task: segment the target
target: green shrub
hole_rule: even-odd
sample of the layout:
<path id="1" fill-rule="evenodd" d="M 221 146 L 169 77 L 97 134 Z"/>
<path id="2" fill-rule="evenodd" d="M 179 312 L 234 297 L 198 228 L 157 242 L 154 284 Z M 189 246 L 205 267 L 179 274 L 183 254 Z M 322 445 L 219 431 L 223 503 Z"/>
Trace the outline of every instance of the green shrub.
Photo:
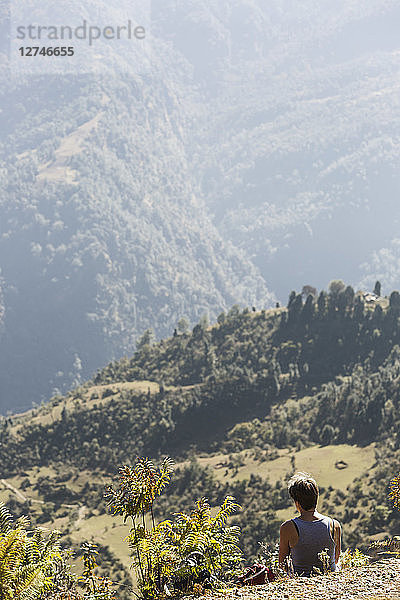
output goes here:
<path id="1" fill-rule="evenodd" d="M 150 459 L 141 459 L 132 467 L 125 466 L 120 469 L 119 489 L 115 490 L 110 486 L 106 494 L 110 508 L 116 514 L 121 514 L 125 521 L 130 517 L 132 526 L 129 542 L 134 552 L 133 566 L 136 570 L 140 592 L 144 598 L 156 598 L 166 593 L 187 592 L 207 586 L 211 587 L 231 576 L 242 559 L 242 553 L 238 545 L 240 530 L 239 526 L 228 526 L 228 519 L 239 507 L 233 497 L 227 496 L 216 514 L 212 517 L 212 510 L 206 498 L 198 500 L 194 509 L 190 514 L 176 513 L 173 520 L 168 520 L 155 524 L 153 506 L 155 500 L 170 481 L 172 470 L 172 461 L 166 457 L 160 468 L 156 468 Z M 151 526 L 148 525 L 150 516 Z"/>
<path id="2" fill-rule="evenodd" d="M 398 509 L 400 510 L 400 474 L 397 476 L 392 478 L 389 484 L 389 499 L 393 502 L 393 506 Z"/>
<path id="3" fill-rule="evenodd" d="M 112 583 L 107 579 L 101 578 L 95 574 L 96 563 L 95 558 L 97 552 L 95 546 L 85 543 L 82 548 L 82 559 L 84 564 L 83 576 L 77 577 L 71 570 L 67 560 L 71 558 L 72 553 L 61 548 L 59 542 L 60 532 L 54 530 L 47 534 L 42 528 L 37 528 L 30 532 L 27 528 L 30 521 L 24 516 L 15 521 L 4 504 L 0 502 L 0 600 L 113 600 Z"/>
<path id="4" fill-rule="evenodd" d="M 361 552 L 359 549 L 351 550 L 348 548 L 343 552 L 341 553 L 340 558 L 340 562 L 339 564 L 342 569 L 346 568 L 350 568 L 362 566 L 368 564 L 369 560 L 369 557 Z"/>
<path id="5" fill-rule="evenodd" d="M 30 535 L 27 530 L 28 522 L 27 517 L 21 517 L 16 523 L 3 503 L 0 503 L 0 598 L 7 600 L 27 599 L 34 600 L 54 588 L 54 576 L 57 571 L 62 558 L 58 540 L 58 532 L 53 531 L 47 537 L 40 528 L 35 529 Z"/>

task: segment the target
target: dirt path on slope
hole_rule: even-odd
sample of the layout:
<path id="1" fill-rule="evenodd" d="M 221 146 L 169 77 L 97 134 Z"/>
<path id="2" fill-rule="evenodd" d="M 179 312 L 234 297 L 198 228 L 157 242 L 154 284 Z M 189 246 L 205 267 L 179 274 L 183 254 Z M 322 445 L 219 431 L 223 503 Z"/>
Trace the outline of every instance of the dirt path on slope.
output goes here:
<path id="1" fill-rule="evenodd" d="M 28 497 L 19 490 L 10 484 L 10 483 L 3 479 L 0 479 L 0 483 L 7 489 L 13 492 L 18 498 L 24 502 L 30 502 L 40 504 L 45 504 L 45 501 Z M 86 511 L 86 508 L 77 504 L 60 504 L 61 507 L 70 508 L 79 508 L 79 515 L 82 508 Z M 78 520 L 81 520 L 81 518 L 78 514 Z"/>

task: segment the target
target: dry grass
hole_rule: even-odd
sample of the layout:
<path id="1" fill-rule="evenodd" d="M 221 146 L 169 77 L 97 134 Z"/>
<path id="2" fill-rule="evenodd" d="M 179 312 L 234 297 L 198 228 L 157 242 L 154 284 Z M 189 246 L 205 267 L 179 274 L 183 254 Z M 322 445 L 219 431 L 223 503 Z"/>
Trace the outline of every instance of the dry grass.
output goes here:
<path id="1" fill-rule="evenodd" d="M 297 451 L 286 449 L 279 451 L 279 457 L 273 460 L 256 460 L 250 450 L 231 454 L 233 458 L 240 459 L 244 464 L 237 469 L 229 468 L 229 455 L 220 453 L 210 456 L 199 456 L 198 460 L 201 465 L 211 467 L 214 471 L 216 478 L 223 482 L 248 479 L 251 474 L 258 475 L 273 483 L 287 479 L 289 473 L 298 470 L 309 472 L 315 476 L 320 486 L 327 487 L 344 491 L 358 477 L 368 470 L 371 470 L 375 460 L 375 444 L 364 447 L 342 444 L 341 445 L 319 446 L 314 446 Z M 291 509 L 278 510 L 278 518 L 283 520 L 291 516 Z M 345 461 L 348 466 L 343 469 L 338 469 L 335 464 L 339 461 Z"/>

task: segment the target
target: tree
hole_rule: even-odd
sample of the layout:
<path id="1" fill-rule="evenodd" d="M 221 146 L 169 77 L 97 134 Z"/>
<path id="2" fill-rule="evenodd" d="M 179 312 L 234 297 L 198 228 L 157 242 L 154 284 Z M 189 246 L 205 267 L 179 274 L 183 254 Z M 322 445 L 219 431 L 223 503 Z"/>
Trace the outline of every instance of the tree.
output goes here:
<path id="1" fill-rule="evenodd" d="M 301 294 L 299 294 L 295 296 L 294 301 L 290 302 L 288 310 L 289 314 L 289 320 L 294 321 L 295 321 L 302 310 L 303 303 Z"/>
<path id="2" fill-rule="evenodd" d="M 296 292 L 294 290 L 290 293 L 287 306 L 288 310 L 296 299 Z"/>
<path id="3" fill-rule="evenodd" d="M 237 318 L 240 314 L 240 307 L 238 304 L 234 304 L 230 309 L 227 314 L 227 319 L 229 320 L 233 320 Z"/>
<path id="4" fill-rule="evenodd" d="M 343 292 L 344 291 L 346 286 L 342 280 L 332 280 L 329 285 L 328 287 L 330 296 L 335 298 L 339 296 L 339 294 Z"/>
<path id="5" fill-rule="evenodd" d="M 374 289 L 374 293 L 379 297 L 381 296 L 381 283 L 378 281 L 376 281 Z"/>
<path id="6" fill-rule="evenodd" d="M 390 304 L 390 308 L 393 309 L 399 309 L 400 307 L 400 295 L 398 291 L 393 291 L 390 296 L 389 302 Z"/>
<path id="7" fill-rule="evenodd" d="M 378 324 L 382 323 L 383 319 L 383 310 L 380 304 L 376 304 L 375 307 L 373 315 L 373 321 Z"/>
<path id="8" fill-rule="evenodd" d="M 302 310 L 302 318 L 306 323 L 311 321 L 313 317 L 314 313 L 314 296 L 310 293 L 307 297 L 306 301 Z"/>
<path id="9" fill-rule="evenodd" d="M 354 290 L 352 286 L 347 286 L 343 293 L 344 298 L 346 307 L 350 308 L 353 305 L 355 294 Z"/>
<path id="10" fill-rule="evenodd" d="M 335 433 L 335 431 L 333 427 L 329 424 L 325 424 L 321 432 L 321 444 L 323 445 L 327 445 L 331 444 L 334 439 Z"/>
<path id="11" fill-rule="evenodd" d="M 317 303 L 318 308 L 318 312 L 320 316 L 324 316 L 326 312 L 327 302 L 327 293 L 323 290 L 322 290 L 319 295 Z"/>
<path id="12" fill-rule="evenodd" d="M 189 328 L 189 322 L 187 318 L 186 317 L 182 317 L 178 322 L 177 327 L 178 332 L 182 334 L 184 334 L 188 332 Z"/>
<path id="13" fill-rule="evenodd" d="M 226 321 L 226 316 L 224 312 L 223 312 L 219 314 L 217 318 L 217 322 L 220 326 L 221 325 Z"/>
<path id="14" fill-rule="evenodd" d="M 357 321 L 361 321 L 363 319 L 364 315 L 364 301 L 362 297 L 363 296 L 358 295 L 355 297 L 354 306 L 354 317 Z"/>
<path id="15" fill-rule="evenodd" d="M 317 289 L 314 287 L 310 285 L 304 285 L 302 289 L 302 295 L 304 299 L 308 298 L 309 295 L 313 296 L 311 297 L 316 297 L 317 293 Z"/>
<path id="16" fill-rule="evenodd" d="M 143 349 L 147 346 L 151 346 L 155 341 L 155 335 L 153 329 L 147 329 L 137 341 L 136 344 L 137 350 L 140 351 Z"/>
<path id="17" fill-rule="evenodd" d="M 68 416 L 68 411 L 65 404 L 64 403 L 61 413 L 61 421 L 64 425 L 66 423 Z"/>

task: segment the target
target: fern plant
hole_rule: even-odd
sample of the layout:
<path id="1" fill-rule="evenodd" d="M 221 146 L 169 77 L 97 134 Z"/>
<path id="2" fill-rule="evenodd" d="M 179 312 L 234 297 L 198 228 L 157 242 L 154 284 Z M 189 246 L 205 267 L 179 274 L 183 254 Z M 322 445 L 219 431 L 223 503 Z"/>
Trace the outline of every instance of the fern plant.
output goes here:
<path id="1" fill-rule="evenodd" d="M 28 531 L 29 520 L 24 516 L 16 521 L 4 504 L 0 502 L 0 600 L 114 600 L 111 581 L 100 577 L 95 574 L 97 549 L 93 544 L 83 544 L 81 551 L 84 564 L 84 570 L 81 577 L 77 577 L 71 570 L 68 560 L 72 555 L 71 551 L 61 549 L 59 542 L 60 532 L 55 530 L 47 534 L 43 529 L 37 528 L 32 531 Z"/>
<path id="2" fill-rule="evenodd" d="M 389 483 L 389 499 L 393 502 L 393 506 L 399 510 L 400 510 L 400 474 L 391 479 Z"/>
<path id="3" fill-rule="evenodd" d="M 138 550 L 144 570 L 144 577 L 138 580 L 144 597 L 156 597 L 163 592 L 190 592 L 195 585 L 212 587 L 214 583 L 221 582 L 236 572 L 236 568 L 243 558 L 239 545 L 240 527 L 227 525 L 228 518 L 239 508 L 232 497 L 226 497 L 215 516 L 212 516 L 211 508 L 206 498 L 198 500 L 192 513 L 176 513 L 174 519 L 163 521 L 144 534 L 141 538 L 130 537 L 130 545 Z M 135 559 L 134 566 L 139 568 L 139 563 Z"/>
<path id="4" fill-rule="evenodd" d="M 59 562 L 62 558 L 58 541 L 60 532 L 52 531 L 47 537 L 42 530 L 38 528 L 31 534 L 26 530 L 29 523 L 27 517 L 22 517 L 15 522 L 11 514 L 2 502 L 0 505 L 0 597 L 4 600 L 35 600 L 54 588 L 54 576 Z"/>
<path id="5" fill-rule="evenodd" d="M 171 459 L 166 458 L 158 469 L 151 460 L 142 458 L 132 467 L 125 466 L 120 469 L 119 489 L 115 490 L 109 485 L 106 492 L 110 509 L 116 514 L 121 514 L 125 522 L 129 517 L 132 522 L 132 528 L 128 539 L 133 552 L 133 565 L 137 573 L 139 590 L 144 598 L 154 598 L 176 591 L 191 591 L 195 585 L 202 587 L 206 581 L 210 585 L 227 577 L 234 572 L 242 558 L 242 554 L 238 544 L 240 529 L 236 526 L 228 526 L 228 518 L 240 507 L 232 497 L 227 496 L 214 517 L 206 497 L 197 501 L 194 509 L 190 514 L 182 513 L 175 514 L 174 519 L 155 524 L 153 506 L 156 499 L 170 482 L 173 465 Z"/>

